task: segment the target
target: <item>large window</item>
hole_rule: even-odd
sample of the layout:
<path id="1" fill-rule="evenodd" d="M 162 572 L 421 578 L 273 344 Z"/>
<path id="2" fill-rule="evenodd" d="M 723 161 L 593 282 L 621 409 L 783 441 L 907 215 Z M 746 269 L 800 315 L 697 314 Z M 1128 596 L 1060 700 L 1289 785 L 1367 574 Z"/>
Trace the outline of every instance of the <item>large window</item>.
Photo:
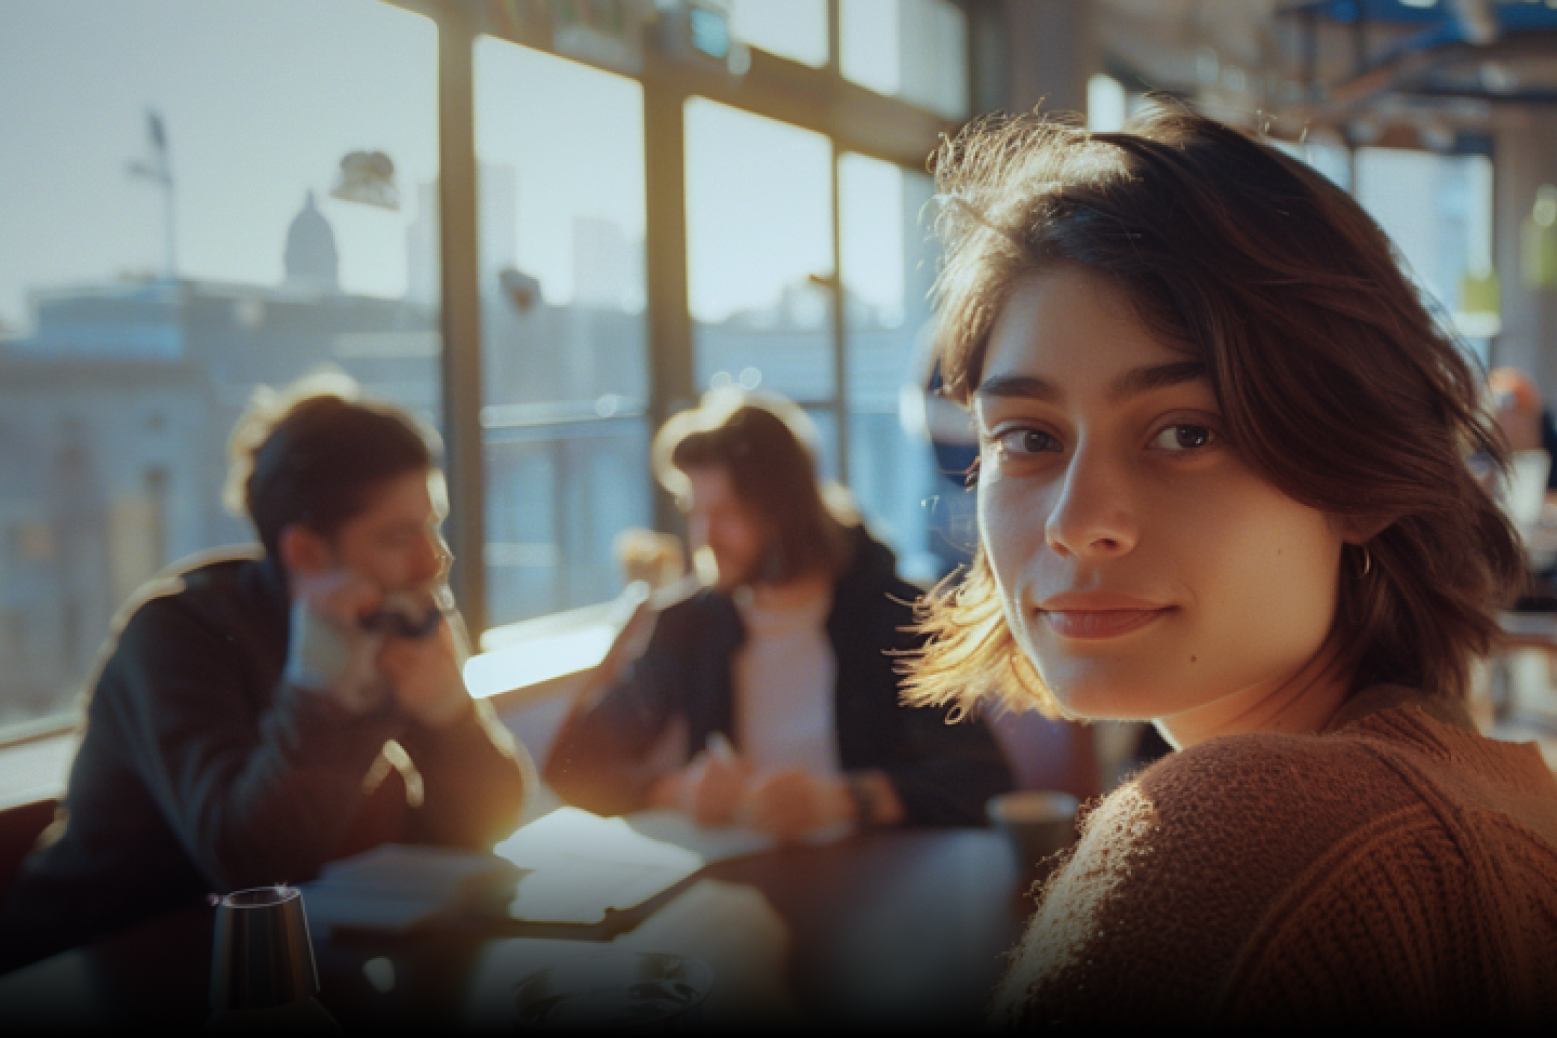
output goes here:
<path id="1" fill-rule="evenodd" d="M 831 280 L 835 266 L 832 238 L 831 149 L 822 135 L 694 97 L 686 105 L 686 180 L 690 309 L 694 320 L 694 369 L 699 391 L 734 385 L 781 394 L 805 407 L 820 427 L 823 467 L 829 476 L 838 476 L 834 409 L 836 394 Z"/>
<path id="2" fill-rule="evenodd" d="M 1303 160 L 1352 193 L 1387 234 L 1398 251 L 1405 270 L 1445 320 L 1460 335 L 1484 367 L 1489 359 L 1491 338 L 1501 331 L 1499 312 L 1500 287 L 1492 267 L 1493 235 L 1493 172 L 1491 158 L 1477 154 L 1451 154 L 1392 148 L 1361 147 L 1351 151 L 1338 144 L 1279 145 L 1288 153 Z"/>
<path id="3" fill-rule="evenodd" d="M 608 599 L 619 589 L 612 541 L 621 528 L 653 524 L 648 449 L 644 247 L 645 224 L 643 98 L 638 82 L 490 37 L 477 40 L 475 81 L 483 347 L 482 426 L 487 479 L 488 622 L 501 624 Z"/>
<path id="4" fill-rule="evenodd" d="M 1359 148 L 1354 161 L 1356 198 L 1380 224 L 1399 250 L 1406 270 L 1463 335 L 1484 364 L 1488 358 L 1488 339 L 1502 330 L 1497 317 L 1498 288 L 1492 278 L 1492 161 L 1483 155 L 1450 155 L 1398 149 Z"/>
<path id="5" fill-rule="evenodd" d="M 845 315 L 846 396 L 849 422 L 850 482 L 861 508 L 883 538 L 898 550 L 900 569 L 909 577 L 924 580 L 939 578 L 962 554 L 948 549 L 951 524 L 971 507 L 971 496 L 959 476 L 938 473 L 928 439 L 928 427 L 918 417 L 932 377 L 930 351 L 933 328 L 929 297 L 937 263 L 928 223 L 933 184 L 929 176 L 850 152 L 839 160 L 840 238 Z"/>
<path id="6" fill-rule="evenodd" d="M 431 194 L 419 188 L 438 176 L 436 30 L 427 18 L 376 1 L 148 0 L 134 4 L 11 4 L 0 40 L 0 288 L 0 726 L 68 711 L 118 608 L 149 575 L 196 550 L 253 539 L 249 527 L 220 507 L 228 433 L 257 385 L 280 386 L 321 367 L 345 371 L 371 392 L 437 419 L 438 291 L 426 281 Z"/>
<path id="7" fill-rule="evenodd" d="M 647 459 L 653 416 L 720 385 L 744 386 L 790 396 L 813 417 L 823 474 L 848 482 L 872 526 L 897 549 L 908 573 L 928 577 L 936 477 L 927 444 L 899 418 L 900 402 L 921 388 L 933 260 L 920 216 L 930 190 L 918 166 L 940 128 L 967 111 L 964 16 L 945 0 L 739 0 L 701 5 L 696 27 L 668 4 L 520 5 L 348 0 L 146 0 L 132 4 L 11 4 L 0 39 L 0 298 L 0 725 L 67 714 L 117 611 L 150 576 L 197 551 L 252 540 L 249 524 L 221 508 L 229 430 L 260 386 L 279 388 L 319 369 L 347 373 L 370 395 L 404 405 L 450 434 L 454 496 L 462 561 L 482 564 L 487 627 L 605 601 L 621 586 L 612 545 L 623 528 L 653 525 L 656 499 Z M 870 87 L 868 145 L 853 141 L 858 116 L 794 107 L 827 76 Z M 710 17 L 723 39 L 785 60 L 710 60 Z M 450 292 L 441 267 L 452 255 L 480 282 Z M 656 300 L 648 299 L 647 255 L 656 255 Z M 463 202 L 445 227 L 443 197 Z M 444 415 L 445 400 L 480 402 Z"/>

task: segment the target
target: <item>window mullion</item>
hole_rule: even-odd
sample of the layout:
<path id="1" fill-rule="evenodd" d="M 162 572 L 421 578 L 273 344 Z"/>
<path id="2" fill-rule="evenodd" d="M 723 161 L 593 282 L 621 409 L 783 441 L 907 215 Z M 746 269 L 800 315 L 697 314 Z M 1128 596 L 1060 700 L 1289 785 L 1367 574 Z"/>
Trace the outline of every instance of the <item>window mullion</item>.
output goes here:
<path id="1" fill-rule="evenodd" d="M 443 339 L 441 363 L 445 465 L 449 485 L 450 513 L 445 531 L 454 555 L 451 584 L 473 639 L 486 628 L 485 515 L 484 472 L 481 424 L 481 345 L 477 211 L 478 190 L 474 130 L 474 47 L 477 33 L 474 20 L 464 4 L 441 7 L 438 17 L 440 204 Z"/>
<path id="2" fill-rule="evenodd" d="M 842 153 L 837 140 L 833 138 L 830 171 L 831 218 L 833 269 L 830 285 L 832 292 L 832 350 L 834 370 L 834 394 L 833 407 L 836 418 L 835 436 L 839 481 L 848 486 L 850 471 L 847 342 L 844 273 L 842 267 L 842 236 L 839 164 Z M 836 2 L 831 7 L 836 11 Z"/>

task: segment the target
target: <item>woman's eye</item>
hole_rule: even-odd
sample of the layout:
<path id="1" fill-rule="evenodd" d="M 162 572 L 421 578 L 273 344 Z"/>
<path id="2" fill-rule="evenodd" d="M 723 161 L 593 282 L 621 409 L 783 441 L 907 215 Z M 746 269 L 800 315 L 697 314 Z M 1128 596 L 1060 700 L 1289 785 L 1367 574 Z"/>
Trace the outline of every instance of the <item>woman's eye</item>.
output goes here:
<path id="1" fill-rule="evenodd" d="M 1199 449 L 1210 445 L 1217 440 L 1217 434 L 1207 426 L 1191 424 L 1177 424 L 1166 427 L 1153 438 L 1150 445 L 1153 449 L 1179 452 Z"/>
<path id="2" fill-rule="evenodd" d="M 1060 451 L 1062 447 L 1057 438 L 1041 430 L 1029 428 L 1017 428 L 1001 433 L 995 437 L 995 441 L 1002 452 L 1009 454 L 1029 454 Z"/>

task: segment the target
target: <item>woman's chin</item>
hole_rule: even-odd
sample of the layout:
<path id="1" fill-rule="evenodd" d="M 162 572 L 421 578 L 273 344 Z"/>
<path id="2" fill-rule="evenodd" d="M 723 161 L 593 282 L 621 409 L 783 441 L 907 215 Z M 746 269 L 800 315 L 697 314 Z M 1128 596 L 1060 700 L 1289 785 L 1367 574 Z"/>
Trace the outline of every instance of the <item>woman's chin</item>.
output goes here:
<path id="1" fill-rule="evenodd" d="M 1066 712 L 1075 716 L 1092 720 L 1150 720 L 1175 712 L 1174 697 L 1157 682 L 1124 680 L 1118 676 L 1086 674 L 1071 676 L 1067 679 L 1044 679 L 1050 692 Z"/>

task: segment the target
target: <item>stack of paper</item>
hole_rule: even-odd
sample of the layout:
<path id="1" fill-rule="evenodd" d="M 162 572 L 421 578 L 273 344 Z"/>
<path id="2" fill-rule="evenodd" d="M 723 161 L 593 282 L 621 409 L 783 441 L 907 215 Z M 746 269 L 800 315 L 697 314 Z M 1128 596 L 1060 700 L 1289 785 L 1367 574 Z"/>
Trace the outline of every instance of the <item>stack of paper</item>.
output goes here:
<path id="1" fill-rule="evenodd" d="M 572 807 L 562 807 L 524 827 L 495 848 L 495 852 L 526 872 L 508 911 L 515 920 L 592 925 L 603 921 L 610 910 L 627 910 L 670 888 L 701 869 L 705 861 L 698 853 L 638 834 L 622 818 L 603 818 Z"/>
<path id="2" fill-rule="evenodd" d="M 490 854 L 432 847 L 391 844 L 327 865 L 318 881 L 302 885 L 310 926 L 323 931 L 346 928 L 401 932 L 439 918 L 476 915 L 504 917 L 527 922 L 592 925 L 603 922 L 610 911 L 626 911 L 671 888 L 710 863 L 774 848 L 774 838 L 742 827 L 704 831 L 674 812 L 644 812 L 627 818 L 602 818 L 577 808 L 561 807 L 520 828 Z M 843 830 L 814 834 L 817 842 L 838 838 Z"/>

